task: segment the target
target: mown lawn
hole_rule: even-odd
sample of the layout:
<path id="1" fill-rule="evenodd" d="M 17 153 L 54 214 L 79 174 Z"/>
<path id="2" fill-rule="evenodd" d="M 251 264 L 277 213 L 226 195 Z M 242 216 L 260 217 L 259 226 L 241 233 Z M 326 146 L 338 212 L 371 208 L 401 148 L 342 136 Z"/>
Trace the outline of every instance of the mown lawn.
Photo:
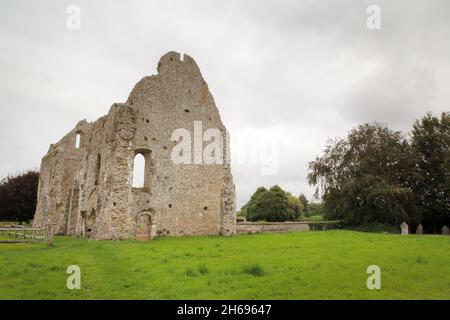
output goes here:
<path id="1" fill-rule="evenodd" d="M 66 237 L 57 237 L 53 248 L 39 244 L 0 244 L 0 299 L 335 299 L 450 299 L 450 237 L 379 234 L 336 230 L 323 232 L 245 235 L 232 237 L 160 238 L 150 242 L 126 241 L 91 241 Z M 81 290 L 70 290 L 66 288 L 66 270 L 69 265 L 78 265 L 81 269 Z M 381 290 L 368 290 L 366 286 L 367 277 L 366 270 L 369 265 L 378 265 L 381 269 Z"/>

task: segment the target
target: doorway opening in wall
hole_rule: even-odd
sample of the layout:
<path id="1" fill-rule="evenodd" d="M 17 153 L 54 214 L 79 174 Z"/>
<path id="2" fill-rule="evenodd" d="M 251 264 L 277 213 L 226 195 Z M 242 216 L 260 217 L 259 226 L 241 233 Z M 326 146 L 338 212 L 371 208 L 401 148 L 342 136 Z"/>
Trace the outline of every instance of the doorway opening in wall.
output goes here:
<path id="1" fill-rule="evenodd" d="M 96 215 L 96 212 L 94 208 L 92 208 L 90 212 L 87 216 L 86 218 L 85 229 L 85 234 L 88 238 L 91 235 L 93 227 L 94 227 Z"/>
<path id="2" fill-rule="evenodd" d="M 86 236 L 86 226 L 87 212 L 85 211 L 81 211 L 81 226 L 82 224 L 81 232 L 81 236 L 84 237 Z"/>
<path id="3" fill-rule="evenodd" d="M 151 239 L 152 219 L 150 215 L 146 212 L 142 212 L 137 215 L 136 224 L 136 239 L 139 240 L 147 240 Z"/>
<path id="4" fill-rule="evenodd" d="M 97 156 L 95 168 L 95 180 L 94 184 L 97 186 L 99 183 L 100 172 L 101 166 L 101 157 L 99 153 Z"/>

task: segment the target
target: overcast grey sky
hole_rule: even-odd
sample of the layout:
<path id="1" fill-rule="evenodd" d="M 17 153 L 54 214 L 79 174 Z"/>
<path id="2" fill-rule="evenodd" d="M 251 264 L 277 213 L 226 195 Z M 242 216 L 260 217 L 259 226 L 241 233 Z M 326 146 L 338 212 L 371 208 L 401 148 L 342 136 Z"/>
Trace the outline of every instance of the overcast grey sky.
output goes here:
<path id="1" fill-rule="evenodd" d="M 307 163 L 322 152 L 327 139 L 345 135 L 349 129 L 364 121 L 383 121 L 394 129 L 409 130 L 415 119 L 430 111 L 437 113 L 450 110 L 450 1 L 363 1 L 359 0 L 233 1 L 200 0 L 162 1 L 36 1 L 0 0 L 0 89 L 1 105 L 0 128 L 0 176 L 30 168 L 37 168 L 50 143 L 56 142 L 82 119 L 93 121 L 107 113 L 113 102 L 124 102 L 136 82 L 146 75 L 155 74 L 158 60 L 165 53 L 172 50 L 189 54 L 196 60 L 214 97 L 224 122 L 231 133 L 244 129 L 258 132 L 274 130 L 281 134 L 279 172 L 274 175 L 261 175 L 259 166 L 232 165 L 239 208 L 258 186 L 278 184 L 294 194 L 303 192 L 310 198 L 314 190 L 306 183 Z M 381 7 L 381 30 L 370 30 L 366 28 L 367 8 L 371 3 Z M 81 7 L 81 30 L 70 30 L 66 27 L 67 7 L 72 4 Z"/>

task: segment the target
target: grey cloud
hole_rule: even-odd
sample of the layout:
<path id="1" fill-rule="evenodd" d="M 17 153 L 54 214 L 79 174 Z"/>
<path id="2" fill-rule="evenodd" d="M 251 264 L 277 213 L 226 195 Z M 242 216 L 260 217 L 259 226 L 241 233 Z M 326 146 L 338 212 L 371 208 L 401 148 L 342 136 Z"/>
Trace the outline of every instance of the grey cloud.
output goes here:
<path id="1" fill-rule="evenodd" d="M 286 139 L 280 146 L 280 169 L 277 175 L 261 176 L 258 168 L 240 165 L 233 166 L 239 206 L 245 203 L 257 186 L 278 184 L 295 194 L 303 192 L 311 196 L 314 190 L 306 183 L 307 163 L 320 153 L 328 138 L 345 135 L 350 128 L 363 121 L 383 121 L 399 129 L 408 130 L 414 120 L 429 110 L 437 113 L 449 109 L 450 45 L 448 41 L 450 2 L 442 0 L 428 1 L 376 1 L 382 11 L 382 30 L 373 32 L 366 28 L 366 7 L 374 1 L 346 0 L 219 1 L 201 0 L 161 1 L 51 1 L 11 0 L 0 2 L 0 95 L 2 99 L 0 125 L 0 177 L 10 172 L 38 166 L 50 143 L 55 142 L 81 119 L 94 120 L 107 112 L 113 103 L 125 101 L 134 84 L 144 76 L 156 72 L 156 63 L 161 55 L 171 50 L 187 53 L 196 59 L 220 110 L 224 123 L 231 132 L 244 128 L 259 130 L 276 127 Z M 66 7 L 71 4 L 80 5 L 82 12 L 82 27 L 80 31 L 68 31 L 66 27 Z"/>

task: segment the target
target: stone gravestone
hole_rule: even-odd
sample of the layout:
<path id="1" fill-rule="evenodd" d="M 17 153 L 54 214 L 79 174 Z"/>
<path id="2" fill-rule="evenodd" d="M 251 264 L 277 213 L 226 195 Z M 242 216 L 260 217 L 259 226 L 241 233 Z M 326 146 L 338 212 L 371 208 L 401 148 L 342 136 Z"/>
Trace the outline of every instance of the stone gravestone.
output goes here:
<path id="1" fill-rule="evenodd" d="M 402 224 L 400 226 L 401 230 L 401 234 L 404 235 L 405 235 L 409 234 L 408 225 L 407 226 L 406 222 L 402 222 Z"/>
<path id="2" fill-rule="evenodd" d="M 449 229 L 445 224 L 442 228 L 442 235 L 448 235 L 450 234 L 450 230 Z"/>
<path id="3" fill-rule="evenodd" d="M 423 228 L 422 224 L 419 224 L 416 231 L 416 234 L 423 234 Z"/>

